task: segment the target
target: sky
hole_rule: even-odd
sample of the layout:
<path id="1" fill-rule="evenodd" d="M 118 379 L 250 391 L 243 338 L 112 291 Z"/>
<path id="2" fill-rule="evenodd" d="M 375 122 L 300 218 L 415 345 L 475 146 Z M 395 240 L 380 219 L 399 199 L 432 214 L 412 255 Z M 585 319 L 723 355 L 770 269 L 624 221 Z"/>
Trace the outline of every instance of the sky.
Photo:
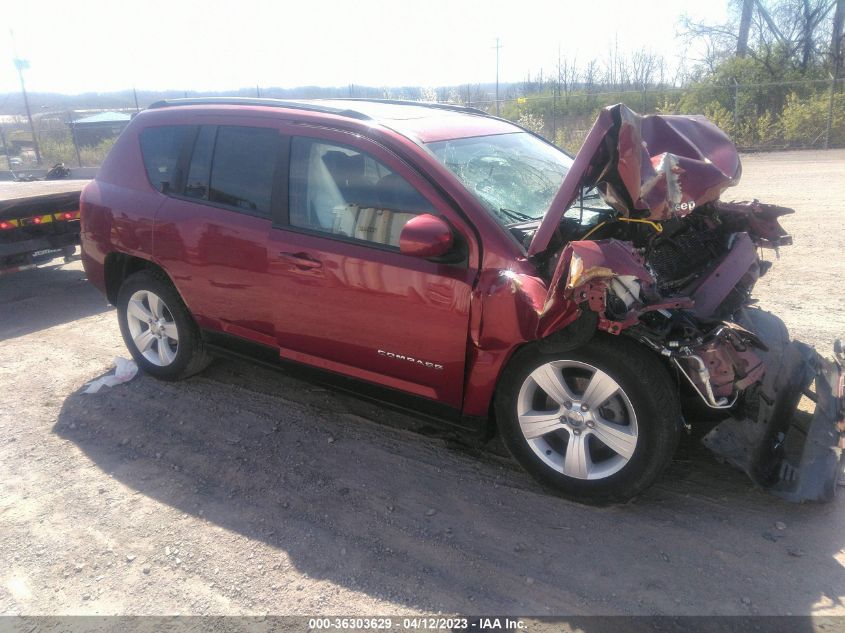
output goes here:
<path id="1" fill-rule="evenodd" d="M 724 20 L 729 0 L 676 0 L 669 2 L 646 0 L 451 0 L 322 0 L 288 1 L 100 0 L 27 0 L 3 3 L 3 23 L 15 33 L 0 32 L 0 93 L 21 89 L 12 60 L 16 53 L 31 64 L 24 74 L 28 91 L 72 94 L 137 89 L 221 90 L 255 86 L 297 87 L 307 85 L 436 86 L 495 81 L 495 39 L 500 38 L 500 81 L 523 81 L 528 73 L 551 72 L 556 64 L 559 46 L 563 56 L 583 61 L 605 57 L 616 39 L 621 52 L 645 48 L 675 61 L 689 53 L 688 43 L 677 37 L 678 19 L 684 13 L 716 22 Z"/>

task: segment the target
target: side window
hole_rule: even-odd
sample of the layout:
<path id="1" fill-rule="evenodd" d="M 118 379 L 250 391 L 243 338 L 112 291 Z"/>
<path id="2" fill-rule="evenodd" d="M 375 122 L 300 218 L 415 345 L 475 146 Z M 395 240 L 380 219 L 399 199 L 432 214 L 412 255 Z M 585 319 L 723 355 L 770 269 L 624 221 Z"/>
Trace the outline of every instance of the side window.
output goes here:
<path id="1" fill-rule="evenodd" d="M 193 198 L 208 199 L 210 172 L 217 128 L 213 126 L 203 126 L 195 140 L 189 169 L 184 189 L 184 196 Z"/>
<path id="2" fill-rule="evenodd" d="M 280 134 L 274 129 L 228 126 L 222 126 L 218 128 L 212 163 L 208 200 L 263 215 L 269 216 L 274 173 L 279 149 Z"/>
<path id="3" fill-rule="evenodd" d="M 181 149 L 196 129 L 191 126 L 162 126 L 147 128 L 140 133 L 140 143 L 142 155 L 148 177 L 152 186 L 158 191 L 164 192 L 165 186 L 171 188 L 179 186 L 176 170 Z"/>
<path id="4" fill-rule="evenodd" d="M 290 225 L 398 248 L 401 229 L 415 215 L 435 212 L 431 204 L 407 181 L 368 155 L 348 147 L 302 137 L 293 137 L 291 144 L 290 204 Z"/>

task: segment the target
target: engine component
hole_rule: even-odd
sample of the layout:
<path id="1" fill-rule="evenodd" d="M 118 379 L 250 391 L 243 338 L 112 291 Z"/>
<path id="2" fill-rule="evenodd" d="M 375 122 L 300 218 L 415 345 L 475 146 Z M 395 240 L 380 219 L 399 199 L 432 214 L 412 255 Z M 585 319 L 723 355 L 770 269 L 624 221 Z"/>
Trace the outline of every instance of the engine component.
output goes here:
<path id="1" fill-rule="evenodd" d="M 686 229 L 671 236 L 656 235 L 647 249 L 646 261 L 654 272 L 661 291 L 670 291 L 679 288 L 694 278 L 714 260 L 726 251 L 721 233 L 713 229 L 702 231 L 689 224 Z"/>

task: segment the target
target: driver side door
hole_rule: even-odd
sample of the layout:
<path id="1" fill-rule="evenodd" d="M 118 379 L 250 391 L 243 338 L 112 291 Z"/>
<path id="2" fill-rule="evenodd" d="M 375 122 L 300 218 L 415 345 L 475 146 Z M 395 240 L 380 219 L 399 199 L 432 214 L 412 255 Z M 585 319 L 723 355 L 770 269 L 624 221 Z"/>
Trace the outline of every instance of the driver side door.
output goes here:
<path id="1" fill-rule="evenodd" d="M 276 334 L 282 356 L 460 408 L 462 401 L 471 289 L 476 270 L 468 254 L 458 263 L 428 260 L 400 253 L 399 236 L 406 221 L 422 212 L 440 216 L 452 226 L 460 249 L 477 253 L 470 230 L 423 178 L 389 151 L 374 142 L 339 131 L 318 129 L 303 133 L 300 127 L 290 140 L 287 214 L 271 230 L 268 251 L 276 311 Z"/>

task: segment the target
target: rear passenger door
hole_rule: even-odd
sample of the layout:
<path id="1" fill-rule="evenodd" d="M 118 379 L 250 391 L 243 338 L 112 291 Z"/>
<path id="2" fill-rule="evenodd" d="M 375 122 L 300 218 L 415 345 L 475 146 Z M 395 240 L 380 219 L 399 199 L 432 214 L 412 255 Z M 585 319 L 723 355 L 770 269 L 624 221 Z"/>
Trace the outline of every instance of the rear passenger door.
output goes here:
<path id="1" fill-rule="evenodd" d="M 438 401 L 459 409 L 462 399 L 471 285 L 475 272 L 468 255 L 472 234 L 449 206 L 419 174 L 385 148 L 360 136 L 316 128 L 305 133 L 300 129 L 290 137 L 290 163 L 287 212 L 272 229 L 269 248 L 270 270 L 277 309 L 275 317 L 277 338 L 284 356 Z M 408 219 L 423 213 L 438 215 L 449 221 L 466 256 L 460 262 L 442 263 L 400 254 L 398 237 Z"/>
<path id="2" fill-rule="evenodd" d="M 171 275 L 174 282 L 201 327 L 218 330 L 268 345 L 276 345 L 273 305 L 267 294 L 269 283 L 267 242 L 271 226 L 273 191 L 278 180 L 276 171 L 280 153 L 280 133 L 260 120 L 253 125 L 239 121 L 239 125 L 213 125 L 191 126 L 189 139 L 183 145 L 179 159 L 164 188 L 168 197 L 157 214 L 154 242 L 154 256 Z"/>

